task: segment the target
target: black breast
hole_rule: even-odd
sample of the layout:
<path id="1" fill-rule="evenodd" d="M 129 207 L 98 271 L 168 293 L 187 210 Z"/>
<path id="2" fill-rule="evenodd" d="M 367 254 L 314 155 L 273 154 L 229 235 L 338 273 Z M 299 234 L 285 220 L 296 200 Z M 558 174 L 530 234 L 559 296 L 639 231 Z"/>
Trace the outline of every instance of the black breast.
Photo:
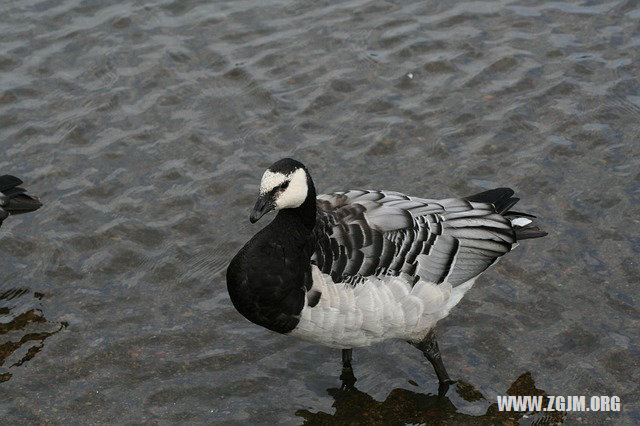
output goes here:
<path id="1" fill-rule="evenodd" d="M 298 325 L 300 313 L 304 306 L 306 290 L 311 288 L 310 249 L 313 245 L 309 238 L 297 234 L 295 229 L 280 230 L 276 220 L 253 237 L 236 255 L 227 269 L 227 286 L 233 304 L 242 315 L 254 323 L 280 333 L 288 333 Z"/>

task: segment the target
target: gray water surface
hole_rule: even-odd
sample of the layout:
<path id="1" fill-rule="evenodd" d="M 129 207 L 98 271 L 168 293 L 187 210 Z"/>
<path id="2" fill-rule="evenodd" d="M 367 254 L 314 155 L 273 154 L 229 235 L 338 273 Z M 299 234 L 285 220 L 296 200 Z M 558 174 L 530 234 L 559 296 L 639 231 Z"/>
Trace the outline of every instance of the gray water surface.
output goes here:
<path id="1" fill-rule="evenodd" d="M 577 424 L 640 424 L 640 142 L 640 3 L 635 1 L 291 1 L 18 1 L 0 2 L 0 172 L 20 176 L 45 205 L 37 213 L 9 218 L 0 229 L 0 415 L 3 424 L 170 423 L 237 423 L 330 424 L 334 422 L 427 423 L 533 422 L 546 416 L 494 412 L 497 394 L 619 395 L 622 413 L 547 413 L 548 420 Z M 437 329 L 447 370 L 459 383 L 444 400 L 435 399 L 436 377 L 419 352 L 402 341 L 353 351 L 358 392 L 339 391 L 340 352 L 271 333 L 248 322 L 232 308 L 223 276 L 228 260 L 269 218 L 250 226 L 248 218 L 263 170 L 273 161 L 290 155 L 307 164 L 320 192 L 358 188 L 388 189 L 431 198 L 467 195 L 498 186 L 511 186 L 522 199 L 517 208 L 537 215 L 549 237 L 525 242 L 486 273 Z"/>

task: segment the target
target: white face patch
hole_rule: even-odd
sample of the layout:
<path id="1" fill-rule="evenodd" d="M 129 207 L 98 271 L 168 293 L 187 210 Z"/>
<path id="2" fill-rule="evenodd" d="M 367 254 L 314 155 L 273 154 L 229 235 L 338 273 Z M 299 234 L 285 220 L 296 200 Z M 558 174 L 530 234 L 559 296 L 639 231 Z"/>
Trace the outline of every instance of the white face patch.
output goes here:
<path id="1" fill-rule="evenodd" d="M 288 176 L 282 173 L 278 172 L 271 172 L 270 170 L 266 170 L 262 178 L 259 191 L 261 196 L 269 192 L 281 184 L 288 179 Z"/>
<path id="2" fill-rule="evenodd" d="M 265 195 L 286 181 L 290 181 L 288 187 L 281 191 L 276 192 L 274 198 L 275 210 L 287 208 L 294 208 L 298 207 L 303 203 L 307 196 L 308 190 L 306 174 L 304 169 L 298 169 L 288 175 L 279 172 L 265 171 L 260 184 L 260 194 Z"/>

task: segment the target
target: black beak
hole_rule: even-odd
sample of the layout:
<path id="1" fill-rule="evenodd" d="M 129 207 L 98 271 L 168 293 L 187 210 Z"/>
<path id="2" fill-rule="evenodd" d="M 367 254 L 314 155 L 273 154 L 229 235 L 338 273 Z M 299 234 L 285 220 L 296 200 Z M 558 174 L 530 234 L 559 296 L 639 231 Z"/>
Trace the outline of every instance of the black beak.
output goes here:
<path id="1" fill-rule="evenodd" d="M 261 217 L 273 209 L 274 207 L 267 198 L 269 194 L 265 194 L 260 196 L 257 200 L 253 209 L 250 215 L 250 222 L 253 223 L 257 222 Z"/>

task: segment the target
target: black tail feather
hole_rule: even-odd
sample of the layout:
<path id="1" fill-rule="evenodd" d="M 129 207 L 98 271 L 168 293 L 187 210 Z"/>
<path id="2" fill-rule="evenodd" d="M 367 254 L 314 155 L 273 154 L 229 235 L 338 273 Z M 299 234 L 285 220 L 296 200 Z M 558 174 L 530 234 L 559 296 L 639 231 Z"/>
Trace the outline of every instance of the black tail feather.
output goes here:
<path id="1" fill-rule="evenodd" d="M 514 191 L 509 188 L 497 188 L 495 189 L 486 191 L 466 197 L 464 199 L 471 202 L 479 202 L 492 204 L 495 206 L 497 213 L 503 214 L 506 212 L 518 202 L 519 198 L 511 197 L 514 195 Z"/>
<path id="2" fill-rule="evenodd" d="M 548 233 L 540 230 L 538 227 L 531 224 L 520 227 L 514 227 L 514 231 L 516 236 L 516 240 L 519 241 L 524 239 L 539 238 L 548 235 Z"/>
<path id="3" fill-rule="evenodd" d="M 536 216 L 531 214 L 515 211 L 510 210 L 502 214 L 505 216 L 513 216 L 529 218 L 536 218 Z"/>
<path id="4" fill-rule="evenodd" d="M 516 197 L 515 197 L 508 199 L 506 203 L 502 206 L 501 205 L 499 209 L 497 206 L 497 209 L 498 213 L 505 215 L 508 213 L 509 209 L 515 205 L 520 199 Z"/>
<path id="5" fill-rule="evenodd" d="M 534 219 L 536 216 L 529 214 L 510 210 L 520 199 L 516 197 L 512 197 L 515 191 L 509 188 L 499 188 L 486 191 L 463 198 L 471 202 L 479 202 L 492 204 L 495 208 L 496 212 L 506 217 L 513 218 L 521 217 Z M 541 230 L 532 223 L 522 226 L 514 225 L 513 227 L 517 240 L 543 237 L 549 234 Z"/>

